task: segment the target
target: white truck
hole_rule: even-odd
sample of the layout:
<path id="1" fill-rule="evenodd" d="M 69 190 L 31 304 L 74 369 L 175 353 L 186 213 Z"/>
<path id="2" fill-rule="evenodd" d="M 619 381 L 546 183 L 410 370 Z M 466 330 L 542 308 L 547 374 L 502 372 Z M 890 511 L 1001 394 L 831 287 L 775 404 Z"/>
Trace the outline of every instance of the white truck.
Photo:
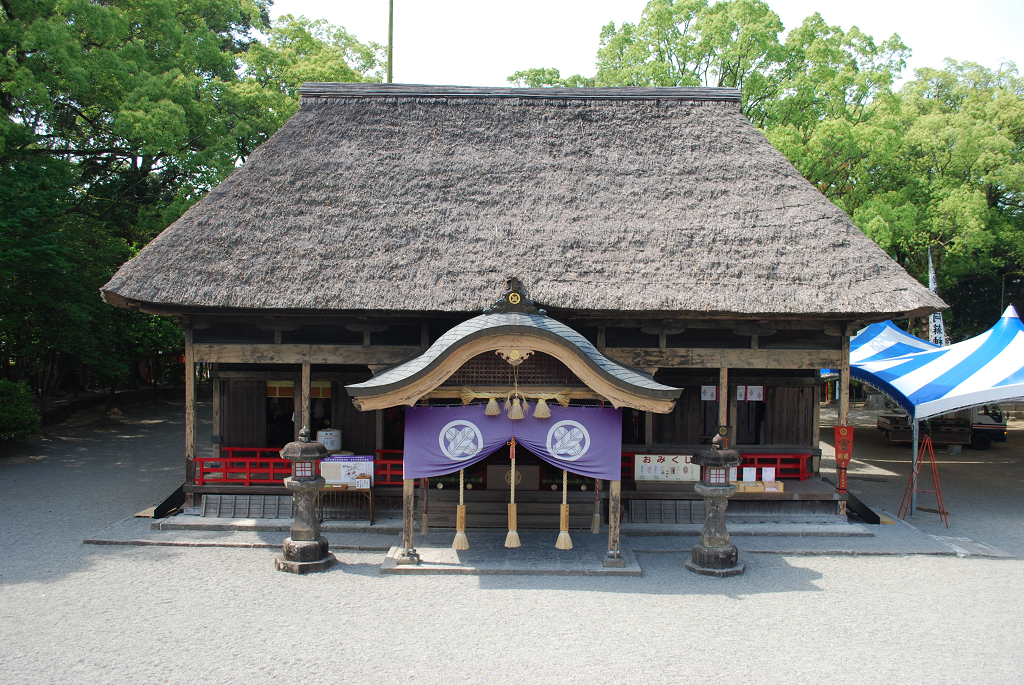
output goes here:
<path id="1" fill-rule="evenodd" d="M 990 404 L 962 410 L 920 422 L 919 436 L 930 435 L 934 444 L 969 444 L 976 449 L 983 450 L 988 449 L 993 442 L 1005 442 L 1007 438 L 1007 426 L 1005 414 L 998 405 Z M 911 442 L 913 438 L 913 430 L 906 413 L 894 411 L 877 415 L 877 428 L 893 442 Z"/>

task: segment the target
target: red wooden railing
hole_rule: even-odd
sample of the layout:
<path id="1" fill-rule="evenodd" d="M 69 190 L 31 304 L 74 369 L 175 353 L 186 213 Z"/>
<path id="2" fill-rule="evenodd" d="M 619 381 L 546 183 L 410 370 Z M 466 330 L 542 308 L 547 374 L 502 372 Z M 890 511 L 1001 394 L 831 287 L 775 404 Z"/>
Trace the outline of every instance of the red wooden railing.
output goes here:
<path id="1" fill-rule="evenodd" d="M 374 485 L 401 485 L 403 481 L 403 450 L 388 450 L 381 449 L 375 450 L 374 469 Z"/>
<path id="2" fill-rule="evenodd" d="M 807 479 L 810 474 L 807 468 L 807 464 L 810 454 L 781 454 L 759 453 L 742 453 L 740 467 L 774 467 L 776 479 L 789 478 L 796 478 L 802 481 Z"/>
<path id="3" fill-rule="evenodd" d="M 292 469 L 291 462 L 279 456 L 280 448 L 221 447 L 219 457 L 199 457 L 195 458 L 196 470 L 195 485 L 277 485 L 282 483 L 283 479 L 291 474 Z"/>
<path id="4" fill-rule="evenodd" d="M 636 453 L 627 453 L 622 453 L 621 476 L 621 481 L 632 480 L 635 478 L 635 461 Z"/>

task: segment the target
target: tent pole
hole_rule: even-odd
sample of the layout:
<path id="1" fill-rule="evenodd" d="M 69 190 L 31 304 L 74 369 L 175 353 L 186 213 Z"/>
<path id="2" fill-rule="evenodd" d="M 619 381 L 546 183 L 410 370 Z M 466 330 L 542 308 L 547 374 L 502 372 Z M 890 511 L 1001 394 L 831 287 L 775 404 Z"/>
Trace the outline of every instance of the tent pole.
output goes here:
<path id="1" fill-rule="evenodd" d="M 912 419 L 914 423 L 913 430 L 913 449 L 912 462 L 910 516 L 915 516 L 917 509 L 917 494 L 918 456 L 919 424 L 915 415 Z"/>

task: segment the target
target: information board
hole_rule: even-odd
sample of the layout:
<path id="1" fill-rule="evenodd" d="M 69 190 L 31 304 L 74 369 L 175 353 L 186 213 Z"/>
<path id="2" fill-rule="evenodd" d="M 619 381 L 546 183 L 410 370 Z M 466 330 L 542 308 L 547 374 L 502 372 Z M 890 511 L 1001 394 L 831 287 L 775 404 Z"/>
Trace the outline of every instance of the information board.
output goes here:
<path id="1" fill-rule="evenodd" d="M 326 485 L 336 487 L 343 485 L 353 489 L 366 489 L 372 486 L 373 466 L 373 455 L 332 455 L 321 460 L 320 467 L 321 476 L 326 480 Z"/>

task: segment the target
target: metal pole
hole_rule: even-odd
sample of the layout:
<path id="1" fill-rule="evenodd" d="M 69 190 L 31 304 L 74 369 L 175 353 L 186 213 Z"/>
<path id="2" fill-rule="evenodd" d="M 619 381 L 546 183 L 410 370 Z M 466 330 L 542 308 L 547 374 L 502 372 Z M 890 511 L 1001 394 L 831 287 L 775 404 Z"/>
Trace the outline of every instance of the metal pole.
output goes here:
<path id="1" fill-rule="evenodd" d="M 393 4 L 394 0 L 389 0 L 389 19 L 387 61 L 387 83 L 393 83 Z"/>
<path id="2" fill-rule="evenodd" d="M 917 483 L 917 470 L 918 452 L 919 430 L 919 425 L 916 416 L 912 417 L 913 422 L 913 451 L 912 460 L 911 489 L 910 516 L 916 516 L 917 506 L 917 493 L 916 489 Z"/>

